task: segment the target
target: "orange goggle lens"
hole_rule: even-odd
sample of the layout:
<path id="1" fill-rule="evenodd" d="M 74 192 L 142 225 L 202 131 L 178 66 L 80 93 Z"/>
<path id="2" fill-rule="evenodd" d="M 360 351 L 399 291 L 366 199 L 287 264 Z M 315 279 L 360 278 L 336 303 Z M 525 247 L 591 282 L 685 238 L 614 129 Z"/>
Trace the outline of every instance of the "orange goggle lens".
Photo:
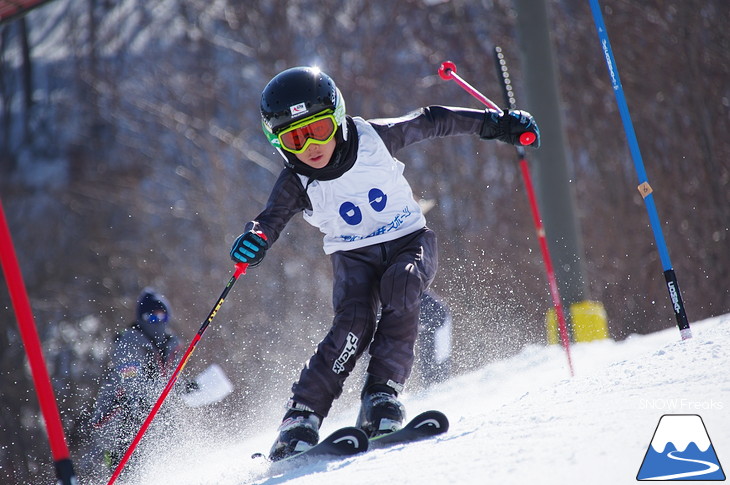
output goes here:
<path id="1" fill-rule="evenodd" d="M 310 143 L 324 144 L 329 142 L 334 136 L 336 129 L 336 123 L 333 115 L 329 114 L 323 117 L 316 118 L 311 121 L 305 120 L 300 124 L 296 124 L 284 131 L 278 134 L 278 137 L 282 148 L 294 153 L 301 153 L 308 147 Z"/>

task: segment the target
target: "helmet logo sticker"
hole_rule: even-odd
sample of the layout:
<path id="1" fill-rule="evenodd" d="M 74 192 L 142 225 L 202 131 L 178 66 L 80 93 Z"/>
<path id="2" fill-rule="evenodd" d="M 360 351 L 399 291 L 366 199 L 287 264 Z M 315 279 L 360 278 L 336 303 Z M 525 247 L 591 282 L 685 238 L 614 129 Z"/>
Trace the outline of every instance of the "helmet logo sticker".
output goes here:
<path id="1" fill-rule="evenodd" d="M 307 112 L 306 104 L 304 103 L 300 103 L 290 107 L 291 116 L 294 117 L 301 115 Z"/>

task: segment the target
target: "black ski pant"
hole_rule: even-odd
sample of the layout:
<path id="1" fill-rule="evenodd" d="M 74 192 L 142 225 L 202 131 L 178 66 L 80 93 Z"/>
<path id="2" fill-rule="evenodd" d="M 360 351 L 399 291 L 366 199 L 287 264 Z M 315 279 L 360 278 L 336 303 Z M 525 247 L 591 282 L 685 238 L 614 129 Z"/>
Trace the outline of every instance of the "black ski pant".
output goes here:
<path id="1" fill-rule="evenodd" d="M 426 227 L 411 234 L 395 240 L 349 251 L 342 251 L 331 254 L 333 269 L 333 298 L 334 316 L 333 325 L 301 372 L 299 379 L 292 387 L 294 401 L 309 407 L 322 417 L 327 416 L 333 401 L 341 395 L 345 381 L 353 369 L 358 358 L 369 348 L 371 357 L 367 372 L 373 376 L 403 384 L 409 376 L 414 362 L 414 347 L 418 332 L 421 295 L 434 279 L 438 264 L 437 242 L 435 233 Z M 382 307 L 380 320 L 376 322 L 378 307 Z"/>

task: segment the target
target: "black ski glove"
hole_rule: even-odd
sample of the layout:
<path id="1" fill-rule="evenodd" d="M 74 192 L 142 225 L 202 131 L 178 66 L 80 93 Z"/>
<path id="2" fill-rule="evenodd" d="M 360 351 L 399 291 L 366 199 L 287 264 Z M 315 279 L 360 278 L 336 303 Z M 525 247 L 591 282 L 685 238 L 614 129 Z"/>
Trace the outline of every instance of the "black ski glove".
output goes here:
<path id="1" fill-rule="evenodd" d="M 262 232 L 256 232 L 252 230 L 242 234 L 237 238 L 232 247 L 230 253 L 231 259 L 235 262 L 245 263 L 251 266 L 255 266 L 262 261 L 268 248 L 268 244 Z"/>
<path id="2" fill-rule="evenodd" d="M 194 380 L 184 380 L 184 384 L 183 391 L 184 394 L 188 394 L 192 392 L 198 391 L 200 388 L 199 384 Z"/>
<path id="3" fill-rule="evenodd" d="M 485 120 L 481 129 L 480 138 L 489 140 L 495 139 L 514 145 L 521 145 L 520 140 L 520 135 L 529 132 L 535 135 L 535 141 L 530 146 L 534 148 L 539 148 L 540 144 L 540 133 L 536 122 L 530 113 L 520 110 L 511 110 L 504 112 L 500 117 L 496 110 L 491 110 L 487 109 L 485 112 Z"/>

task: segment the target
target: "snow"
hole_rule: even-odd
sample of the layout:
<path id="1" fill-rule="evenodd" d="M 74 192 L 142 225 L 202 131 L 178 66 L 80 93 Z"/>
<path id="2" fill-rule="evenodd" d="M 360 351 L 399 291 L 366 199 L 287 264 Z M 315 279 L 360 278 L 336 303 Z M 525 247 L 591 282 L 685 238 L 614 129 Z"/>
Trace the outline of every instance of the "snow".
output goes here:
<path id="1" fill-rule="evenodd" d="M 615 342 L 610 340 L 576 344 L 571 349 L 576 376 L 570 378 L 565 355 L 561 347 L 528 346 L 516 355 L 422 391 L 403 395 L 403 401 L 411 416 L 428 409 L 442 409 L 452 421 L 448 433 L 433 440 L 379 450 L 331 463 L 316 463 L 272 474 L 266 465 L 247 458 L 254 452 L 268 451 L 276 430 L 266 428 L 260 435 L 243 438 L 212 431 L 210 436 L 176 440 L 176 446 L 139 455 L 140 467 L 124 473 L 118 483 L 164 483 L 234 485 L 252 484 L 265 485 L 292 483 L 307 485 L 395 483 L 399 485 L 446 484 L 636 484 L 636 476 L 663 414 L 695 414 L 701 416 L 726 476 L 730 470 L 730 420 L 727 413 L 730 406 L 730 314 L 692 324 L 694 338 L 682 341 L 676 328 Z M 328 418 L 323 425 L 322 434 L 353 423 L 358 409 L 350 408 Z"/>

